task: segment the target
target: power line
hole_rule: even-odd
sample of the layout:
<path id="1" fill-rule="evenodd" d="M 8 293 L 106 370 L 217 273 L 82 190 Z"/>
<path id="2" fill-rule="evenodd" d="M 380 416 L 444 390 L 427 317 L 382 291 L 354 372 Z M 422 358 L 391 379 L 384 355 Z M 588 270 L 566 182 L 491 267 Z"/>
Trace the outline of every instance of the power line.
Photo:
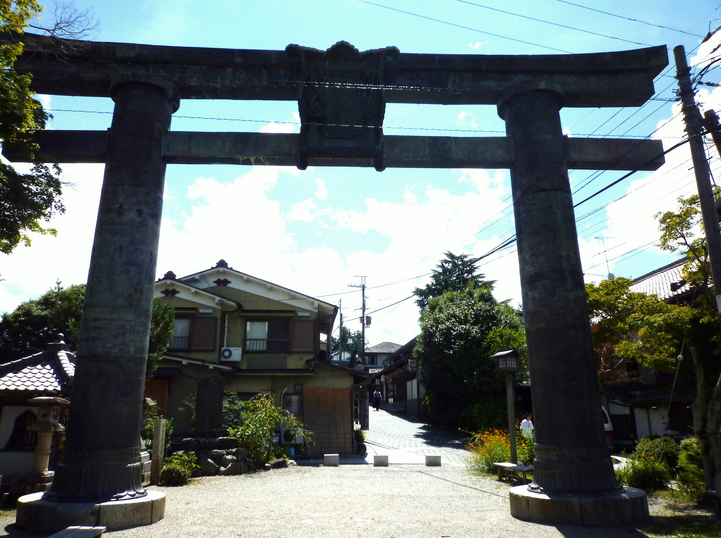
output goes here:
<path id="1" fill-rule="evenodd" d="M 446 21 L 427 16 L 372 2 L 368 0 L 357 0 L 357 1 L 392 11 L 435 22 L 462 29 L 511 41 L 523 44 L 534 46 L 545 49 L 570 54 L 571 52 L 569 51 L 535 43 L 502 35 Z"/>
<path id="2" fill-rule="evenodd" d="M 619 15 L 609 12 L 574 3 L 567 0 L 557 0 L 555 1 L 591 11 L 626 20 L 658 28 L 676 32 L 695 37 L 703 38 L 704 36 L 676 29 L 666 26 L 654 23 L 651 23 L 630 17 Z"/>
<path id="3" fill-rule="evenodd" d="M 579 28 L 546 20 L 511 12 L 496 8 L 491 7 L 466 0 L 455 0 L 457 2 L 509 15 L 562 28 L 568 29 L 592 35 L 624 42 L 637 45 L 646 46 L 653 46 L 649 44 L 612 36 Z"/>

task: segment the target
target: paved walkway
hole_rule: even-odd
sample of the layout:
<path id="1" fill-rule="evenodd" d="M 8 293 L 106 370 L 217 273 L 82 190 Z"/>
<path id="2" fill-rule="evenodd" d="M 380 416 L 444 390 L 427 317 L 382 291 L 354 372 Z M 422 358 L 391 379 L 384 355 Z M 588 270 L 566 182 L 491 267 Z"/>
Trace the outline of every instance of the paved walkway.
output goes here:
<path id="1" fill-rule="evenodd" d="M 368 461 L 372 462 L 374 454 L 388 454 L 390 464 L 423 464 L 425 455 L 441 455 L 442 465 L 464 465 L 469 454 L 465 448 L 462 438 L 450 432 L 424 424 L 412 416 L 402 412 L 400 408 L 386 405 L 382 407 L 380 411 L 370 410 L 370 429 L 366 433 L 366 445 L 368 449 Z"/>

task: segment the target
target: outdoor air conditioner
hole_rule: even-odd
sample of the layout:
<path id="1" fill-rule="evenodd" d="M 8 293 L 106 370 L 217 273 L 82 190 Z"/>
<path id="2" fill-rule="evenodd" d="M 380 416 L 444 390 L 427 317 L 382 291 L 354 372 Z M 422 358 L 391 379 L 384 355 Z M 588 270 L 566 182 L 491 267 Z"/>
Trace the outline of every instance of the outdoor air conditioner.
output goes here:
<path id="1" fill-rule="evenodd" d="M 284 428 L 281 432 L 281 436 L 280 440 L 281 444 L 303 444 L 304 440 L 303 436 L 297 428 Z"/>
<path id="2" fill-rule="evenodd" d="M 242 355 L 242 348 L 238 347 L 223 347 L 221 350 L 220 360 L 230 362 L 237 362 L 241 361 Z"/>

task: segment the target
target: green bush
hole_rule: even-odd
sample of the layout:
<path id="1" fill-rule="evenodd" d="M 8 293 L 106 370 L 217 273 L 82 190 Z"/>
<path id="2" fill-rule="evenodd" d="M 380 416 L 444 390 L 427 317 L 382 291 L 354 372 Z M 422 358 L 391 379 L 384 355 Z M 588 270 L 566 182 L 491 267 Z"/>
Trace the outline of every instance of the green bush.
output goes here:
<path id="1" fill-rule="evenodd" d="M 701 451 L 696 437 L 681 441 L 678 464 L 677 481 L 680 491 L 690 500 L 697 503 L 701 501 L 705 492 L 705 482 Z"/>
<path id="2" fill-rule="evenodd" d="M 259 465 L 269 462 L 279 449 L 273 449 L 272 440 L 273 434 L 281 421 L 286 428 L 298 428 L 303 436 L 304 444 L 309 442 L 312 435 L 310 431 L 303 429 L 303 424 L 292 415 L 275 406 L 273 396 L 268 394 L 260 394 L 250 400 L 234 402 L 232 406 L 225 408 L 230 413 L 236 413 L 235 417 L 228 416 L 224 419 L 230 422 L 235 421 L 239 426 L 230 426 L 228 430 L 230 435 L 235 436 L 239 442 L 239 446 L 248 450 L 248 458 Z"/>
<path id="3" fill-rule="evenodd" d="M 653 456 L 646 457 L 637 453 L 628 457 L 625 464 L 615 467 L 615 472 L 617 480 L 622 484 L 628 486 L 642 489 L 647 491 L 658 490 L 666 488 L 671 478 L 671 473 L 669 467 L 665 462 L 656 460 Z"/>
<path id="4" fill-rule="evenodd" d="M 164 460 L 162 469 L 160 475 L 160 484 L 167 486 L 181 486 L 187 484 L 191 476 L 194 469 L 198 468 L 196 455 L 191 452 L 187 453 L 180 453 L 172 455 Z"/>
<path id="5" fill-rule="evenodd" d="M 519 463 L 522 462 L 526 465 L 533 466 L 535 458 L 535 436 L 529 437 L 525 437 L 518 429 L 517 434 L 517 454 Z"/>
<path id="6" fill-rule="evenodd" d="M 672 473 L 676 470 L 678 464 L 679 454 L 679 445 L 674 439 L 668 436 L 660 437 L 645 437 L 640 440 L 635 451 L 636 455 L 646 458 L 652 458 L 655 462 L 659 463 L 663 462 L 668 466 Z"/>

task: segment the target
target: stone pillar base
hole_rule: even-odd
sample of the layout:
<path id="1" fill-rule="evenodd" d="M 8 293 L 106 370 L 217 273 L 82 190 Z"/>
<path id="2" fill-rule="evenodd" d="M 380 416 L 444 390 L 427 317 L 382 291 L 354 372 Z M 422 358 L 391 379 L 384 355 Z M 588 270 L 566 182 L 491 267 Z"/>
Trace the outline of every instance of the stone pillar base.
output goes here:
<path id="1" fill-rule="evenodd" d="M 510 491 L 510 500 L 511 516 L 526 521 L 555 525 L 599 526 L 630 525 L 644 523 L 650 518 L 646 494 L 643 490 L 624 486 L 623 491 L 615 494 L 583 495 L 557 495 L 531 492 L 526 485 L 513 487 Z"/>
<path id="2" fill-rule="evenodd" d="M 42 492 L 23 496 L 18 500 L 17 509 L 16 524 L 19 528 L 33 532 L 52 533 L 62 530 L 72 525 L 91 526 L 105 526 L 108 531 L 147 525 L 157 522 L 164 517 L 166 494 L 156 490 L 148 490 L 147 495 L 141 498 L 121 501 L 111 501 L 99 503 L 88 502 L 84 503 L 49 501 L 42 499 Z"/>

